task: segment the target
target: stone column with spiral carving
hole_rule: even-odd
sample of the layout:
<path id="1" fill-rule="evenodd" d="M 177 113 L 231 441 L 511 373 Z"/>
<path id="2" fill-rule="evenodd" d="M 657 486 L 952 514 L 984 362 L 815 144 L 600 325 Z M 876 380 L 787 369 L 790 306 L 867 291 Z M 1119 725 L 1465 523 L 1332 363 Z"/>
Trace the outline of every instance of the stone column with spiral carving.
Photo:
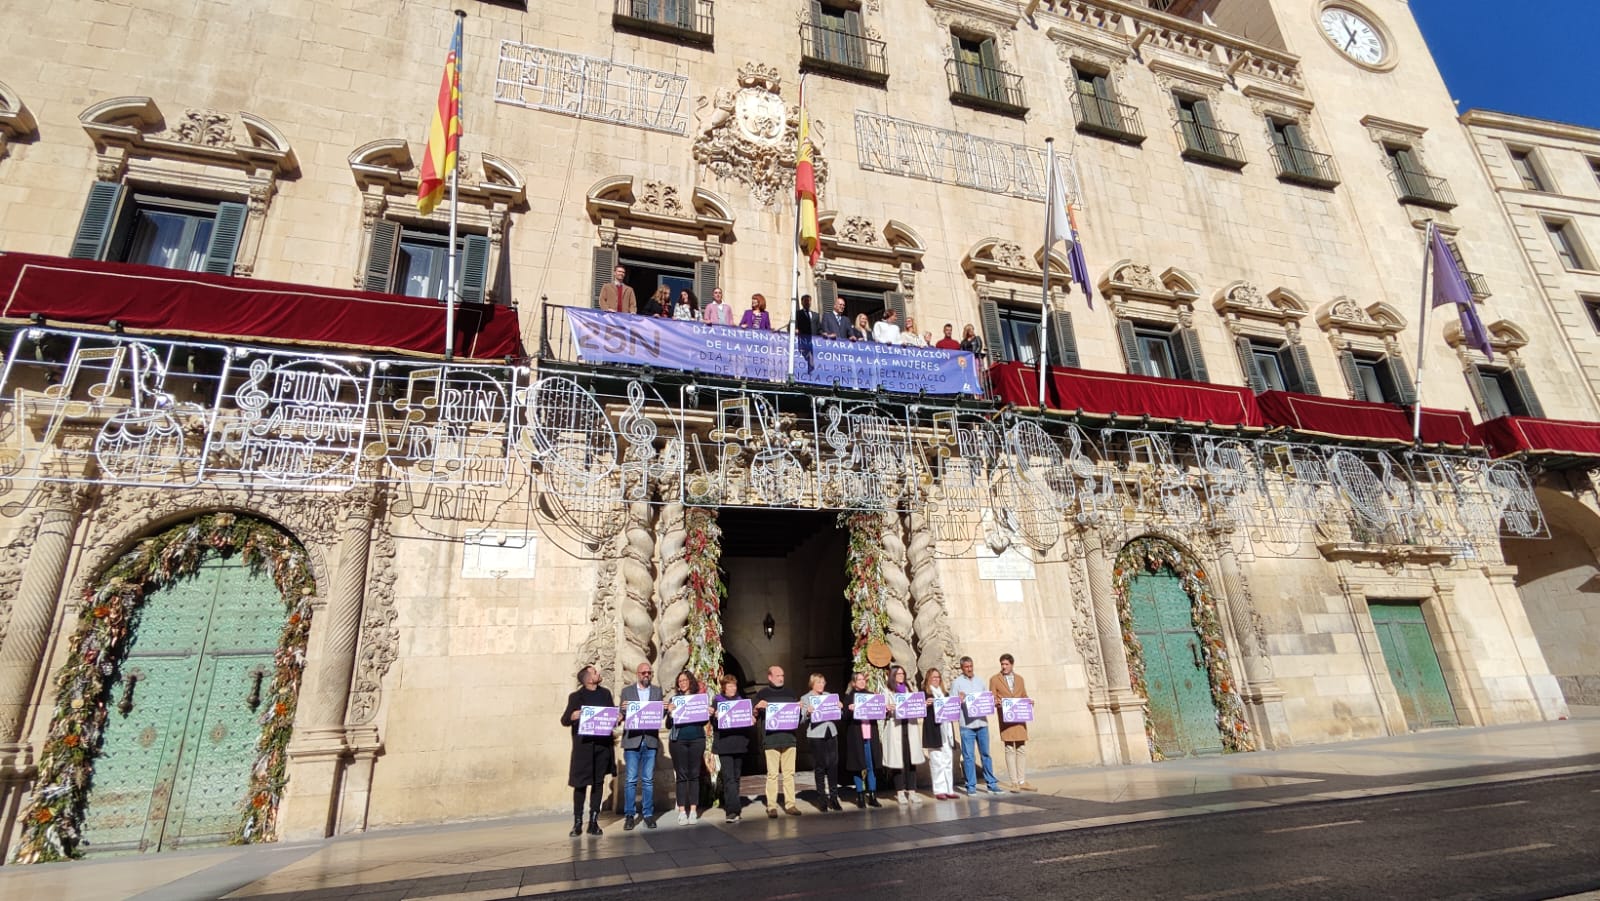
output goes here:
<path id="1" fill-rule="evenodd" d="M 377 493 L 369 489 L 347 509 L 341 524 L 338 568 L 326 608 L 318 615 L 323 633 L 315 656 L 307 658 L 306 688 L 300 700 L 300 719 L 309 730 L 342 730 L 356 662 L 374 520 L 378 512 Z"/>
<path id="2" fill-rule="evenodd" d="M 617 662 L 625 682 L 640 663 L 653 662 L 656 655 L 653 553 L 655 549 L 652 528 L 654 518 L 653 507 L 646 501 L 632 501 L 627 504 L 626 519 L 623 529 L 618 574 L 620 585 L 622 636 Z"/>
<path id="3" fill-rule="evenodd" d="M 688 590 L 689 571 L 685 549 L 687 537 L 687 522 L 682 500 L 671 494 L 658 516 L 656 530 L 656 555 L 659 569 L 656 585 L 656 600 L 658 612 L 656 627 L 658 681 L 664 685 L 671 685 L 677 674 L 687 666 L 690 651 L 687 627 L 692 607 Z"/>
<path id="4" fill-rule="evenodd" d="M 0 769 L 15 754 L 24 737 L 29 703 L 55 617 L 78 520 L 79 507 L 70 486 L 59 482 L 39 488 L 45 494 L 44 507 L 22 573 L 4 643 L 0 648 Z"/>
<path id="5" fill-rule="evenodd" d="M 916 505 L 906 516 L 911 603 L 914 620 L 914 641 L 917 651 L 916 666 L 920 675 L 935 667 L 952 674 L 956 657 L 956 640 L 948 621 L 947 610 L 934 556 L 934 537 L 925 509 Z"/>
<path id="6" fill-rule="evenodd" d="M 1091 701 L 1103 762 L 1110 764 L 1149 762 L 1151 756 L 1144 718 L 1145 699 L 1133 690 L 1114 588 L 1112 560 L 1098 525 L 1080 524 L 1080 544 L 1083 549 L 1086 575 L 1092 600 L 1093 612 L 1106 688 L 1091 693 Z"/>
<path id="7" fill-rule="evenodd" d="M 1287 717 L 1282 705 L 1283 691 L 1278 686 L 1254 620 L 1254 610 L 1245 576 L 1232 541 L 1233 526 L 1219 525 L 1211 530 L 1223 595 L 1242 663 L 1245 688 L 1240 694 L 1250 716 L 1251 724 L 1266 747 L 1285 747 L 1289 745 Z"/>
<path id="8" fill-rule="evenodd" d="M 914 647 L 914 618 L 910 605 L 910 581 L 907 576 L 907 553 L 900 526 L 900 515 L 896 510 L 881 514 L 880 540 L 881 554 L 879 565 L 884 585 L 884 602 L 888 618 L 887 641 L 893 654 L 894 661 L 908 668 L 916 666 L 917 656 Z"/>

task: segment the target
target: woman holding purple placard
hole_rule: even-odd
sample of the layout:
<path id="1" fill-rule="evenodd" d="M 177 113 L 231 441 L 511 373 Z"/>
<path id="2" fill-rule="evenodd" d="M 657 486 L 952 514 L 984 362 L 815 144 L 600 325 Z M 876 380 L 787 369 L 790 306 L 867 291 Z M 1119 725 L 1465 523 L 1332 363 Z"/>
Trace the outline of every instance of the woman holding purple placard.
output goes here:
<path id="1" fill-rule="evenodd" d="M 578 837 L 583 833 L 583 810 L 585 791 L 589 794 L 589 817 L 587 833 L 598 836 L 603 833 L 597 821 L 606 776 L 615 772 L 615 756 L 612 736 L 586 736 L 578 734 L 582 707 L 616 707 L 610 690 L 600 686 L 600 674 L 594 666 L 585 666 L 578 673 L 580 688 L 570 694 L 561 720 L 562 724 L 570 727 L 572 734 L 572 749 L 569 767 L 569 786 L 573 788 L 574 823 L 569 836 Z"/>
<path id="2" fill-rule="evenodd" d="M 742 763 L 755 733 L 755 726 L 732 728 L 716 727 L 712 750 L 718 757 L 719 761 L 722 801 L 727 823 L 737 823 L 741 820 L 742 800 L 740 792 L 740 781 L 742 774 Z M 719 700 L 737 700 L 739 696 L 738 678 L 731 675 L 723 675 L 721 682 L 722 691 Z"/>
<path id="3" fill-rule="evenodd" d="M 923 727 L 923 747 L 926 753 L 935 798 L 941 800 L 958 798 L 953 789 L 953 770 L 954 724 L 947 722 L 941 723 L 934 719 Z M 935 717 L 935 700 L 949 698 L 939 669 L 930 667 L 923 680 L 929 716 Z M 950 703 L 960 703 L 951 698 Z"/>
<path id="4" fill-rule="evenodd" d="M 894 664 L 890 671 L 889 693 L 891 702 L 884 730 L 884 765 L 891 771 L 897 794 L 897 801 L 902 804 L 921 804 L 921 799 L 916 790 L 916 767 L 925 761 L 922 744 L 922 718 L 926 710 L 911 710 L 895 702 L 895 696 L 909 694 L 915 691 L 903 667 Z"/>
<path id="5" fill-rule="evenodd" d="M 677 820 L 678 826 L 699 822 L 698 808 L 700 792 L 700 775 L 706 743 L 705 722 L 681 724 L 673 723 L 670 708 L 667 715 L 669 731 L 669 746 L 675 773 Z M 692 673 L 685 669 L 677 677 L 675 683 L 676 694 L 680 696 L 692 696 L 700 694 L 702 689 Z"/>
<path id="6" fill-rule="evenodd" d="M 857 807 L 882 807 L 876 797 L 876 770 L 882 763 L 882 750 L 876 720 L 856 720 L 854 716 L 856 705 L 853 700 L 856 694 L 869 692 L 866 673 L 858 672 L 853 675 L 846 694 L 842 722 L 842 731 L 845 737 L 844 769 L 853 773 Z"/>
<path id="7" fill-rule="evenodd" d="M 825 810 L 842 810 L 838 797 L 838 728 L 834 721 L 820 721 L 809 717 L 809 713 L 826 696 L 826 677 L 820 673 L 812 673 L 809 678 L 810 691 L 802 697 L 802 710 L 808 714 L 806 733 L 813 762 L 816 788 L 821 796 L 821 808 Z"/>

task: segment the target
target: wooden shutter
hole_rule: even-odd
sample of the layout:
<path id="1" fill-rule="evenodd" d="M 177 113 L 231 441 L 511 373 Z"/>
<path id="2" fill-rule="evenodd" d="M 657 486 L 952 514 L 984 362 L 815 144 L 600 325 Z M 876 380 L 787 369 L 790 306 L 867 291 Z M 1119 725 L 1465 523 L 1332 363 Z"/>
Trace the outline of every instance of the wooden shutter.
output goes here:
<path id="1" fill-rule="evenodd" d="M 1485 420 L 1498 418 L 1499 414 L 1491 408 L 1489 400 L 1490 394 L 1488 385 L 1492 377 L 1481 368 L 1476 366 L 1469 366 L 1465 373 L 1469 391 L 1480 411 L 1481 417 Z"/>
<path id="2" fill-rule="evenodd" d="M 904 293 L 896 291 L 887 291 L 883 293 L 885 311 L 893 310 L 897 317 L 897 324 L 904 330 L 907 321 L 905 297 Z"/>
<path id="3" fill-rule="evenodd" d="M 992 100 L 1001 101 L 1006 100 L 1005 87 L 1000 72 L 1000 68 L 994 38 L 982 40 L 979 46 L 980 57 L 982 66 L 980 83 L 983 87 L 983 94 Z"/>
<path id="4" fill-rule="evenodd" d="M 614 269 L 617 265 L 617 250 L 613 247 L 598 246 L 593 249 L 592 261 L 591 308 L 598 308 L 600 293 L 604 286 L 612 281 Z"/>
<path id="5" fill-rule="evenodd" d="M 991 300 L 983 300 L 980 304 L 980 318 L 989 364 L 1009 361 L 1010 356 L 1007 352 L 998 304 Z"/>
<path id="6" fill-rule="evenodd" d="M 1517 366 L 1509 370 L 1528 416 L 1540 418 L 1544 418 L 1545 413 L 1524 367 Z"/>
<path id="7" fill-rule="evenodd" d="M 1180 96 L 1174 95 L 1174 100 L 1177 109 L 1178 117 L 1187 148 L 1193 150 L 1202 150 L 1205 146 L 1200 133 L 1200 128 L 1195 113 L 1195 103 Z"/>
<path id="8" fill-rule="evenodd" d="M 696 263 L 694 268 L 695 292 L 700 301 L 702 311 L 713 300 L 712 293 L 719 285 L 720 267 L 718 261 L 704 260 Z"/>
<path id="9" fill-rule="evenodd" d="M 819 0 L 811 0 L 810 5 L 811 23 L 812 57 L 828 60 L 832 60 L 833 40 L 834 36 L 831 31 L 828 19 L 825 17 L 823 7 Z"/>
<path id="10" fill-rule="evenodd" d="M 1344 350 L 1339 353 L 1340 366 L 1344 373 L 1352 399 L 1362 401 L 1368 400 L 1354 353 L 1348 350 Z"/>
<path id="11" fill-rule="evenodd" d="M 1197 331 L 1192 328 L 1180 328 L 1175 331 L 1179 345 L 1180 367 L 1184 370 L 1181 377 L 1203 382 L 1209 382 L 1209 374 L 1203 356 Z"/>
<path id="12" fill-rule="evenodd" d="M 1294 344 L 1289 348 L 1293 363 L 1292 383 L 1291 390 L 1307 394 L 1320 395 L 1320 388 L 1311 364 L 1309 352 L 1303 344 Z"/>
<path id="13" fill-rule="evenodd" d="M 1050 313 L 1050 351 L 1049 364 L 1074 368 L 1081 368 L 1081 364 L 1070 310 L 1055 310 Z"/>
<path id="14" fill-rule="evenodd" d="M 488 271 L 490 251 L 490 241 L 487 236 L 474 234 L 464 236 L 463 242 L 462 265 L 459 278 L 459 298 L 462 303 L 482 304 L 485 300 L 488 277 Z"/>
<path id="15" fill-rule="evenodd" d="M 219 203 L 210 241 L 201 270 L 209 274 L 232 275 L 236 256 L 246 219 L 247 209 L 245 204 L 233 202 Z"/>
<path id="16" fill-rule="evenodd" d="M 837 298 L 837 289 L 836 282 L 830 278 L 819 278 L 815 285 L 817 303 L 815 308 L 820 316 L 833 312 L 833 306 Z"/>
<path id="17" fill-rule="evenodd" d="M 1409 406 L 1417 403 L 1414 384 L 1407 366 L 1398 354 L 1389 354 L 1384 357 L 1384 363 L 1387 367 L 1396 393 L 1396 403 Z"/>
<path id="18" fill-rule="evenodd" d="M 393 290 L 393 276 L 399 249 L 401 229 L 399 224 L 388 220 L 378 219 L 373 224 L 366 266 L 363 278 L 363 290 L 390 294 Z"/>
<path id="19" fill-rule="evenodd" d="M 850 65 L 859 69 L 865 69 L 867 65 L 865 57 L 865 46 L 862 39 L 863 29 L 861 14 L 858 9 L 847 9 L 844 16 L 846 34 L 840 36 L 845 52 L 845 61 Z"/>
<path id="20" fill-rule="evenodd" d="M 1127 373 L 1140 375 L 1145 374 L 1146 369 L 1140 348 L 1137 334 L 1133 322 L 1126 319 L 1119 319 L 1117 323 L 1117 332 L 1122 345 L 1125 358 L 1125 365 Z"/>
<path id="21" fill-rule="evenodd" d="M 1236 350 L 1247 387 L 1253 392 L 1260 393 L 1267 390 L 1267 385 L 1255 357 L 1254 346 L 1248 337 L 1238 336 L 1236 340 Z"/>
<path id="22" fill-rule="evenodd" d="M 1208 152 L 1220 154 L 1222 150 L 1216 128 L 1215 120 L 1209 107 L 1209 102 L 1205 100 L 1194 100 L 1193 105 L 1194 117 L 1197 131 L 1200 141 L 1199 146 Z"/>
<path id="23" fill-rule="evenodd" d="M 108 244 L 119 212 L 125 187 L 119 182 L 97 181 L 91 187 L 69 254 L 70 258 L 96 260 L 105 259 Z"/>

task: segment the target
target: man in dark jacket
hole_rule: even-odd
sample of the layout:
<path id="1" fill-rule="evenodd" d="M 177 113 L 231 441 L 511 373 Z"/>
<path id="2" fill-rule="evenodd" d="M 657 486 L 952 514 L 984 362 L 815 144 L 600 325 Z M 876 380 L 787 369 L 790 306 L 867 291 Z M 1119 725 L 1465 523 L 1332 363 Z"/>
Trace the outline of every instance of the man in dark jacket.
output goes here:
<path id="1" fill-rule="evenodd" d="M 802 811 L 796 806 L 795 774 L 799 727 L 790 729 L 765 731 L 763 742 L 766 765 L 766 782 L 765 795 L 768 818 L 776 818 L 778 813 L 779 778 L 781 774 L 785 813 L 791 816 L 800 816 Z M 755 709 L 763 713 L 770 703 L 798 703 L 799 697 L 794 691 L 786 687 L 784 670 L 778 666 L 770 666 L 768 672 L 768 685 L 757 693 Z"/>
<path id="2" fill-rule="evenodd" d="M 625 762 L 624 831 L 632 830 L 638 822 L 635 816 L 635 794 L 642 776 L 643 785 L 642 818 L 648 829 L 656 828 L 654 813 L 654 770 L 660 743 L 659 730 L 628 729 L 623 732 L 622 744 Z M 661 701 L 663 697 L 662 688 L 652 684 L 653 671 L 650 662 L 641 662 L 635 671 L 639 682 L 621 689 L 621 705 L 626 713 L 629 702 Z"/>

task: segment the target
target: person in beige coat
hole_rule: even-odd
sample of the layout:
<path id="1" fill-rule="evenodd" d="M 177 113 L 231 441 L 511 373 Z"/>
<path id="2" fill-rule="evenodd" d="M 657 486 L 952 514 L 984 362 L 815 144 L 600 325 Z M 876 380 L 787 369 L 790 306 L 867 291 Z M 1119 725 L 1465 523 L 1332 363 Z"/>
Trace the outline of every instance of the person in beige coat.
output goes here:
<path id="1" fill-rule="evenodd" d="M 887 717 L 883 724 L 883 763 L 892 773 L 899 803 L 903 805 L 922 803 L 917 791 L 917 766 L 925 762 L 926 757 L 922 739 L 922 719 L 925 715 L 925 708 L 914 711 L 896 709 L 893 695 L 914 692 L 916 688 L 909 681 L 903 667 L 895 665 L 891 668 L 887 690 L 890 694 L 890 706 Z"/>
<path id="2" fill-rule="evenodd" d="M 638 310 L 634 291 L 625 281 L 627 269 L 620 265 L 615 267 L 612 281 L 601 288 L 598 299 L 598 306 L 601 310 L 633 314 Z"/>
<path id="3" fill-rule="evenodd" d="M 1004 745 L 1006 767 L 1011 781 L 1009 788 L 1016 791 L 1037 791 L 1027 780 L 1025 750 L 1028 732 L 1026 723 L 1002 723 L 1000 737 Z M 989 689 L 995 696 L 996 710 L 1000 708 L 1002 698 L 1029 698 L 1023 677 L 1014 672 L 1014 658 L 1008 652 L 999 657 L 1000 671 L 989 679 Z"/>

